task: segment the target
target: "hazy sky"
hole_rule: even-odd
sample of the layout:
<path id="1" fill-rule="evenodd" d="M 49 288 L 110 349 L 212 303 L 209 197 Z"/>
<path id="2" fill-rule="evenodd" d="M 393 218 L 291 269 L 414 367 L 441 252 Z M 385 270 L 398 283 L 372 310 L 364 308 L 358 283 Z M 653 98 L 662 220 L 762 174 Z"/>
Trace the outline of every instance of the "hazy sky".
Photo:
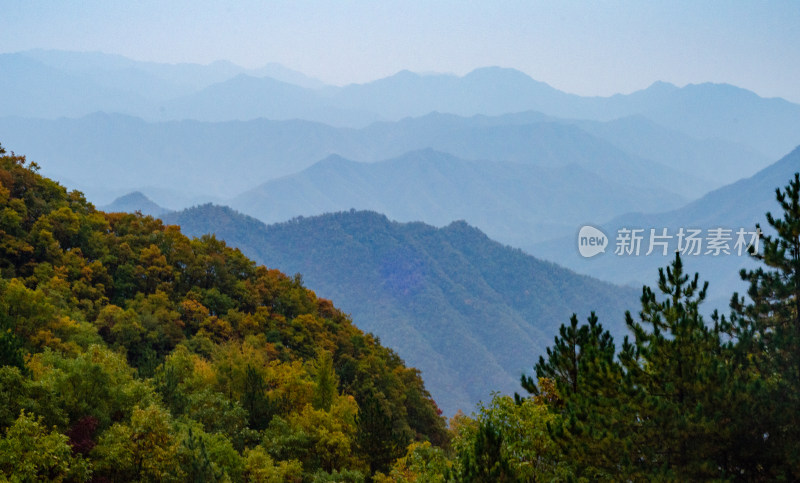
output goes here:
<path id="1" fill-rule="evenodd" d="M 38 48 L 99 51 L 120 54 L 139 60 L 206 63 L 223 58 L 251 68 L 274 61 L 334 84 L 369 81 L 402 70 L 465 73 L 479 66 L 497 65 L 516 68 L 559 89 L 585 95 L 604 95 L 641 89 L 660 79 L 680 85 L 707 81 L 732 83 L 768 97 L 779 96 L 800 103 L 800 1 L 561 1 L 384 1 L 311 1 L 111 0 L 0 0 L 0 53 Z"/>

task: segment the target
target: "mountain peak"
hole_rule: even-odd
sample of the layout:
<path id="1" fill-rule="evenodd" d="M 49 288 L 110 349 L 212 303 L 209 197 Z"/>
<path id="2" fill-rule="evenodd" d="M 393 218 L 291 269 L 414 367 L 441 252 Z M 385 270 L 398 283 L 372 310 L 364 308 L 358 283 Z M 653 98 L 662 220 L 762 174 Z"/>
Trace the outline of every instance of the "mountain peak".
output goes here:
<path id="1" fill-rule="evenodd" d="M 318 165 L 322 165 L 332 167 L 339 167 L 355 163 L 355 162 L 340 155 L 336 153 L 332 153 L 316 163 Z"/>
<path id="2" fill-rule="evenodd" d="M 555 91 L 557 90 L 548 84 L 534 79 L 527 74 L 517 69 L 497 66 L 488 66 L 475 69 L 464 76 L 463 79 L 469 81 L 503 83 L 508 83 L 521 86 L 534 84 L 539 87 L 551 89 Z"/>
<path id="3" fill-rule="evenodd" d="M 119 197 L 109 204 L 101 208 L 105 212 L 121 212 L 132 213 L 138 211 L 145 215 L 158 216 L 169 211 L 158 205 L 138 190 Z"/>
<path id="4" fill-rule="evenodd" d="M 659 80 L 654 82 L 644 90 L 649 91 L 654 91 L 667 92 L 679 90 L 677 86 L 671 83 Z"/>
<path id="5" fill-rule="evenodd" d="M 505 75 L 523 77 L 531 79 L 528 75 L 521 71 L 517 69 L 505 67 L 497 66 L 485 66 L 474 69 L 465 76 L 466 77 L 474 75 L 476 76 L 483 75 Z"/>

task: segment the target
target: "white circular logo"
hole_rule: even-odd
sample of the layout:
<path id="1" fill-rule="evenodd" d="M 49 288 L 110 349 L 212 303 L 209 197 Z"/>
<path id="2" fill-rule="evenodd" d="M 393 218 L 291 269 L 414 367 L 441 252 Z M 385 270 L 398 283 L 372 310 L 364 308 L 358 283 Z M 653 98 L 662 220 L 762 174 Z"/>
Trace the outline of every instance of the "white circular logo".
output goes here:
<path id="1" fill-rule="evenodd" d="M 608 243 L 608 237 L 599 229 L 589 225 L 581 226 L 578 236 L 578 247 L 580 255 L 587 259 L 600 253 L 604 253 Z"/>

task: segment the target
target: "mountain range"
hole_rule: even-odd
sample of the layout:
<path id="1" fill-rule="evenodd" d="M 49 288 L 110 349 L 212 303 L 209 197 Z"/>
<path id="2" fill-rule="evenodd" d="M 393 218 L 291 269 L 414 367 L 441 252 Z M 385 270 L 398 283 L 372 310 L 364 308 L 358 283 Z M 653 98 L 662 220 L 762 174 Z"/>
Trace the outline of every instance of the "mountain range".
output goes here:
<path id="1" fill-rule="evenodd" d="M 708 250 L 707 244 L 702 247 L 703 256 L 685 256 L 686 269 L 699 272 L 702 278 L 710 281 L 709 294 L 710 304 L 724 310 L 733 291 L 744 293 L 747 287 L 739 278 L 739 269 L 753 268 L 756 264 L 744 254 L 740 256 L 733 248 L 738 238 L 735 233 L 741 229 L 753 233 L 756 223 L 760 224 L 765 233 L 769 233 L 765 213 L 770 212 L 777 215 L 781 210 L 775 198 L 775 188 L 783 189 L 800 169 L 800 146 L 778 161 L 754 175 L 718 189 L 678 209 L 655 213 L 632 213 L 617 217 L 599 226 L 610 239 L 610 245 L 606 253 L 588 259 L 579 256 L 576 237 L 577 230 L 570 236 L 523 247 L 530 253 L 559 263 L 576 271 L 621 284 L 639 285 L 653 274 L 657 267 L 666 265 L 667 257 L 660 256 L 658 249 L 650 256 L 643 256 L 648 247 L 644 246 L 641 256 L 619 256 L 614 254 L 616 237 L 620 229 L 644 229 L 647 242 L 651 228 L 661 235 L 664 228 L 668 229 L 667 234 L 676 236 L 679 229 L 701 229 L 705 238 L 709 229 L 723 228 L 730 231 L 730 255 L 705 254 Z M 677 247 L 677 238 L 672 238 L 668 253 L 670 258 Z"/>
<path id="2" fill-rule="evenodd" d="M 489 399 L 492 389 L 510 393 L 519 390 L 519 377 L 528 371 L 572 312 L 584 317 L 594 310 L 617 337 L 623 332 L 624 311 L 636 307 L 637 292 L 574 273 L 494 241 L 466 222 L 454 222 L 440 229 L 421 223 L 397 223 L 375 212 L 351 211 L 293 220 L 269 226 L 225 207 L 204 205 L 162 217 L 167 223 L 180 225 L 182 232 L 196 237 L 210 232 L 267 266 L 302 275 L 304 283 L 321 297 L 333 297 L 344 310 L 352 315 L 355 325 L 378 336 L 382 342 L 394 348 L 406 362 L 420 369 L 435 400 L 447 414 L 473 407 L 476 402 Z"/>
<path id="3" fill-rule="evenodd" d="M 469 160 L 487 160 L 530 164 L 546 167 L 563 167 L 573 163 L 601 175 L 641 187 L 660 180 L 666 189 L 686 200 L 698 197 L 717 184 L 690 171 L 692 161 L 706 151 L 705 145 L 682 136 L 681 152 L 673 157 L 683 170 L 629 153 L 606 140 L 565 121 L 554 122 L 534 112 L 493 118 L 482 116 L 466 118 L 451 115 L 435 114 L 393 123 L 378 123 L 360 130 L 337 128 L 306 121 L 259 121 L 212 123 L 193 121 L 151 123 L 119 114 L 95 114 L 78 119 L 43 120 L 0 117 L 0 130 L 4 144 L 15 150 L 24 150 L 43 167 L 44 172 L 58 179 L 66 179 L 99 202 L 109 202 L 117 196 L 138 190 L 165 206 L 175 205 L 170 199 L 159 199 L 149 189 L 171 190 L 175 198 L 207 196 L 206 201 L 230 198 L 269 180 L 296 173 L 333 154 L 357 161 L 372 162 L 398 157 L 410 151 L 431 148 Z M 765 164 L 760 157 L 723 142 L 722 154 L 737 152 L 738 156 L 710 158 L 705 165 L 718 171 L 726 164 L 753 166 Z M 671 133 L 654 127 L 653 146 L 642 136 L 638 150 L 659 151 Z M 626 126 L 607 128 L 605 135 L 624 139 Z"/>
<path id="4" fill-rule="evenodd" d="M 436 74 L 424 75 L 403 71 L 384 79 L 341 87 L 326 86 L 299 73 L 274 65 L 252 71 L 222 61 L 208 65 L 144 63 L 106 54 L 51 51 L 32 51 L 0 55 L 0 69 L 5 73 L 0 83 L 0 112 L 7 116 L 51 118 L 84 116 L 95 111 L 117 112 L 154 120 L 198 119 L 212 121 L 298 118 L 351 127 L 363 127 L 379 119 L 393 121 L 437 111 L 467 116 L 478 114 L 494 115 L 531 110 L 558 117 L 606 121 L 639 114 L 661 125 L 702 140 L 719 138 L 746 146 L 774 159 L 800 143 L 800 136 L 795 127 L 800 119 L 800 106 L 781 99 L 764 99 L 749 91 L 726 84 L 702 84 L 679 87 L 661 81 L 631 94 L 606 97 L 584 97 L 560 91 L 513 69 L 494 67 L 479 68 L 463 76 Z"/>
<path id="5" fill-rule="evenodd" d="M 609 219 L 619 214 L 641 209 L 650 211 L 681 206 L 683 199 L 665 190 L 642 187 L 646 179 L 657 184 L 658 176 L 642 168 L 636 183 L 610 176 L 611 172 L 637 173 L 637 165 L 602 170 L 603 176 L 578 164 L 550 167 L 510 162 L 467 161 L 445 153 L 429 149 L 411 152 L 394 159 L 371 163 L 354 162 L 337 156 L 331 156 L 299 173 L 267 182 L 230 200 L 228 205 L 266 223 L 273 223 L 301 216 L 315 215 L 354 208 L 378 211 L 397 221 L 421 221 L 441 227 L 462 218 L 499 241 L 520 246 L 572 232 L 576 226 L 588 219 Z M 676 183 L 679 175 L 672 175 Z"/>

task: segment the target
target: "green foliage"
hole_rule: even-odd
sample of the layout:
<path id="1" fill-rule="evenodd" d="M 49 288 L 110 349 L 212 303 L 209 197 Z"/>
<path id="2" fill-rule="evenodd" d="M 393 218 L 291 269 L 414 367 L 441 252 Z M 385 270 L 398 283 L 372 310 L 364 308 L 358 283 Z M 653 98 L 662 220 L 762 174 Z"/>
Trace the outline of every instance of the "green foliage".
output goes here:
<path id="1" fill-rule="evenodd" d="M 406 483 L 419 482 L 444 483 L 451 472 L 452 463 L 441 448 L 432 446 L 430 442 L 415 443 L 409 445 L 405 456 L 396 460 L 387 476 L 379 472 L 374 480 L 379 483 L 387 483 L 391 482 Z"/>
<path id="2" fill-rule="evenodd" d="M 48 431 L 42 420 L 23 411 L 12 425 L 6 430 L 5 437 L 0 440 L 0 475 L 11 481 L 40 481 L 44 480 L 55 481 L 88 481 L 91 475 L 88 464 L 80 455 L 75 456 L 67 442 L 67 437 L 55 431 Z"/>
<path id="3" fill-rule="evenodd" d="M 585 391 L 584 384 L 591 383 L 593 373 L 588 379 L 586 374 L 594 364 L 603 363 L 608 364 L 613 363 L 615 351 L 613 339 L 608 331 L 604 330 L 593 311 L 587 319 L 588 324 L 579 326 L 577 316 L 573 313 L 569 326 L 562 325 L 552 347 L 546 348 L 547 360 L 542 355 L 534 368 L 538 379 L 544 378 L 555 383 L 559 393 L 567 397 Z M 540 391 L 532 377 L 523 375 L 521 379 L 521 386 L 532 394 L 539 395 Z"/>
<path id="4" fill-rule="evenodd" d="M 734 294 L 730 317 L 700 315 L 707 287 L 685 273 L 680 257 L 659 274 L 657 290 L 643 288 L 639 316 L 625 315 L 630 334 L 618 349 L 593 312 L 583 325 L 573 316 L 535 367 L 536 376 L 521 379 L 532 398 L 496 396 L 471 419 L 460 416 L 451 421 L 452 440 L 417 371 L 406 367 L 397 355 L 357 329 L 344 314 L 303 287 L 301 279 L 259 266 L 212 236 L 191 240 L 149 216 L 99 213 L 81 197 L 38 175 L 22 156 L 0 155 L 0 424 L 0 478 L 16 481 L 49 480 L 172 481 L 394 481 L 689 480 L 794 480 L 800 478 L 800 318 L 800 176 L 777 193 L 784 217 L 766 217 L 776 235 L 764 237 L 764 251 L 753 254 L 767 267 L 742 274 L 750 283 L 751 304 Z"/>
<path id="5" fill-rule="evenodd" d="M 303 480 L 302 473 L 302 465 L 299 460 L 294 460 L 275 462 L 263 446 L 260 445 L 246 450 L 244 455 L 245 461 L 245 474 L 247 481 L 263 483 L 298 483 Z"/>
<path id="6" fill-rule="evenodd" d="M 563 477 L 592 480 L 796 480 L 799 434 L 796 430 L 800 388 L 800 328 L 797 308 L 800 292 L 800 179 L 797 175 L 785 191 L 777 190 L 777 198 L 784 211 L 782 219 L 766 216 L 777 236 L 765 236 L 763 252 L 752 254 L 768 267 L 741 274 L 750 284 L 751 304 L 734 294 L 732 302 L 733 312 L 729 318 L 713 313 L 710 323 L 700 314 L 708 284 L 701 284 L 697 274 L 689 278 L 678 255 L 670 266 L 659 271 L 658 291 L 644 286 L 638 318 L 626 313 L 626 322 L 632 336 L 626 337 L 619 352 L 593 315 L 580 327 L 574 315 L 536 366 L 538 383 L 524 376 L 521 384 L 537 397 L 516 400 L 520 406 L 533 401 L 545 404 L 552 419 L 547 422 L 549 440 L 556 445 L 557 465 Z M 479 422 L 460 432 L 475 449 L 481 446 L 486 463 L 464 473 L 475 474 L 481 466 L 503 467 L 503 444 L 496 425 Z M 475 457 L 467 453 L 457 459 L 467 470 Z M 549 454 L 545 449 L 538 450 L 538 456 Z M 457 438 L 462 451 L 466 445 Z"/>
<path id="7" fill-rule="evenodd" d="M 750 284 L 747 294 L 751 303 L 735 294 L 730 304 L 733 310 L 728 329 L 742 341 L 738 357 L 752 364 L 754 373 L 770 377 L 746 379 L 742 386 L 750 397 L 752 408 L 747 408 L 753 417 L 749 441 L 756 451 L 742 458 L 749 466 L 749 472 L 771 478 L 800 479 L 800 174 L 796 174 L 784 190 L 776 189 L 776 198 L 783 211 L 782 217 L 767 213 L 767 221 L 774 233 L 763 235 L 761 252 L 751 251 L 752 256 L 765 265 L 753 271 L 741 271 L 741 277 Z M 760 434 L 760 439 L 753 437 Z"/>
<path id="8" fill-rule="evenodd" d="M 302 273 L 321 292 L 328 294 L 351 313 L 361 328 L 374 333 L 423 371 L 427 386 L 438 389 L 434 395 L 438 406 L 427 414 L 417 413 L 419 427 L 428 427 L 437 416 L 438 407 L 450 416 L 460 408 L 469 408 L 491 391 L 514 392 L 519 378 L 519 355 L 531 351 L 543 353 L 548 341 L 564 320 L 564 314 L 596 312 L 607 320 L 607 328 L 617 335 L 626 329 L 619 315 L 638 299 L 636 291 L 584 277 L 489 239 L 485 234 L 461 221 L 439 229 L 419 223 L 394 223 L 379 213 L 359 211 L 325 214 L 268 226 L 224 207 L 205 205 L 166 216 L 171 222 L 180 223 L 184 232 L 199 234 L 213 232 L 258 261 Z M 342 373 L 340 354 L 332 350 L 342 384 L 347 385 L 351 375 Z M 409 411 L 423 406 L 407 406 Z"/>
<path id="9" fill-rule="evenodd" d="M 564 462 L 564 457 L 557 443 L 552 439 L 548 428 L 557 421 L 558 417 L 540 397 L 514 400 L 510 397 L 496 394 L 489 405 L 480 405 L 474 419 L 460 416 L 450 421 L 455 434 L 453 445 L 456 457 L 451 470 L 445 474 L 458 481 L 543 481 L 564 479 L 569 473 Z"/>
<path id="10" fill-rule="evenodd" d="M 313 404 L 315 409 L 330 410 L 337 392 L 338 382 L 334 368 L 332 355 L 326 351 L 321 351 L 315 363 L 314 372 L 314 381 L 315 385 L 314 389 Z"/>
<path id="11" fill-rule="evenodd" d="M 418 375 L 392 352 L 356 328 L 346 315 L 302 286 L 302 280 L 258 265 L 212 236 L 192 239 L 148 216 L 99 212 L 81 196 L 39 175 L 23 156 L 0 154 L 0 429 L 9 433 L 3 444 L 16 444 L 22 437 L 43 442 L 42 449 L 7 450 L 30 464 L 22 478 L 85 479 L 89 474 L 101 480 L 288 481 L 360 481 L 377 458 L 368 447 L 360 446 L 359 405 L 370 394 L 376 394 L 393 414 L 392 423 L 404 446 L 414 440 L 443 440 L 444 423 Z M 395 453 L 380 456 L 381 465 L 389 464 Z M 12 480 L 9 463 L 4 459 L 2 469 Z"/>
<path id="12" fill-rule="evenodd" d="M 507 456 L 503 450 L 504 442 L 502 434 L 492 423 L 487 421 L 479 424 L 469 452 L 462 454 L 463 464 L 462 480 L 468 482 L 482 482 L 486 481 L 505 482 L 515 482 L 517 478 L 511 467 Z"/>
<path id="13" fill-rule="evenodd" d="M 206 433 L 199 427 L 190 424 L 181 428 L 181 444 L 178 450 L 178 455 L 182 468 L 186 474 L 186 481 L 203 482 L 226 481 L 242 481 L 245 461 L 236 449 L 232 445 L 230 440 L 223 435 Z"/>
<path id="14" fill-rule="evenodd" d="M 128 423 L 116 423 L 102 434 L 97 445 L 90 454 L 96 462 L 96 470 L 98 474 L 106 476 L 116 481 L 181 481 L 183 476 L 182 468 L 178 464 L 178 442 L 171 430 L 171 418 L 166 411 L 154 405 L 142 409 L 135 408 Z"/>
<path id="15" fill-rule="evenodd" d="M 25 368 L 24 356 L 22 339 L 16 335 L 16 331 L 4 307 L 0 307 L 0 366 L 12 366 L 21 369 Z"/>

